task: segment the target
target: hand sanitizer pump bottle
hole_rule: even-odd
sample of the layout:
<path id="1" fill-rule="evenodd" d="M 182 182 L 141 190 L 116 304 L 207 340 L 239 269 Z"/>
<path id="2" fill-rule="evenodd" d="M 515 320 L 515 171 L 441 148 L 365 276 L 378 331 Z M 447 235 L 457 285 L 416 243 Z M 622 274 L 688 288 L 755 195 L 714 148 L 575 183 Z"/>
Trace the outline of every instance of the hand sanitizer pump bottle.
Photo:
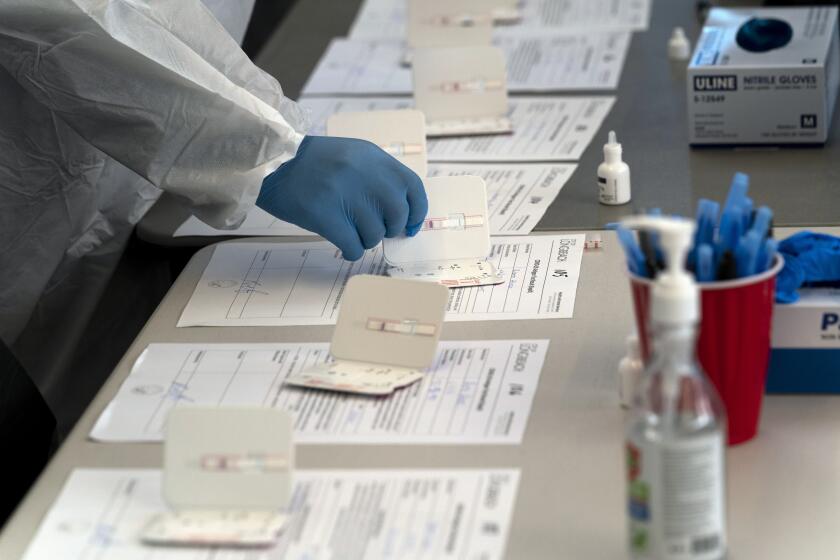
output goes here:
<path id="1" fill-rule="evenodd" d="M 627 227 L 658 232 L 667 261 L 667 269 L 660 273 L 652 287 L 651 310 L 652 357 L 637 390 L 626 424 L 626 443 L 628 482 L 629 550 L 633 560 L 722 560 L 727 556 L 725 481 L 726 422 L 724 409 L 713 385 L 709 382 L 696 359 L 696 328 L 700 318 L 699 292 L 693 277 L 683 268 L 695 225 L 689 220 L 652 216 L 634 216 L 621 221 Z"/>

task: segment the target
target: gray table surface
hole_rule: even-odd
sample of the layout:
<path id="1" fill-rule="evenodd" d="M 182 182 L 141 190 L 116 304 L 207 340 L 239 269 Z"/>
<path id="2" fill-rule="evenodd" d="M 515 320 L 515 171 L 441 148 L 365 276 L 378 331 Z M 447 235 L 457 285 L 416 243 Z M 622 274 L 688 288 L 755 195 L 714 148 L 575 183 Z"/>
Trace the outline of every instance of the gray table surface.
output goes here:
<path id="1" fill-rule="evenodd" d="M 748 172 L 752 178 L 752 198 L 774 209 L 777 226 L 840 225 L 840 143 L 840 111 L 836 111 L 830 139 L 824 147 L 696 148 L 688 147 L 684 63 L 671 63 L 666 56 L 666 43 L 674 26 L 683 26 L 693 43 L 702 28 L 696 16 L 695 0 L 653 0 L 650 30 L 634 34 L 613 108 L 596 137 L 580 159 L 578 169 L 535 229 L 542 231 L 597 229 L 635 210 L 659 207 L 669 213 L 693 215 L 698 197 L 724 198 L 734 171 Z M 278 79 L 289 96 L 296 98 L 332 37 L 346 35 L 360 1 L 300 0 L 255 62 Z M 610 129 L 616 130 L 624 149 L 624 157 L 631 168 L 633 200 L 620 208 L 598 205 L 595 171 L 603 158 L 602 146 Z M 138 224 L 138 234 L 144 240 L 164 246 L 204 246 L 220 238 L 190 237 L 172 238 L 172 234 L 189 214 L 165 196 Z M 742 0 L 741 5 L 757 4 L 757 0 Z"/>
<path id="2" fill-rule="evenodd" d="M 584 254 L 574 319 L 446 323 L 442 337 L 448 340 L 548 338 L 551 343 L 523 443 L 518 446 L 495 445 L 479 446 L 308 445 L 297 448 L 299 468 L 469 468 L 514 467 L 523 470 L 505 557 L 513 559 L 613 559 L 625 557 L 623 414 L 618 405 L 615 374 L 626 334 L 632 330 L 631 304 L 618 244 L 611 233 L 605 233 L 605 248 Z M 732 559 L 789 560 L 793 558 L 836 559 L 840 546 L 840 437 L 840 396 L 768 396 L 765 401 L 759 438 L 728 451 L 729 519 Z M 288 342 L 329 341 L 332 327 L 180 328 L 174 327 L 214 248 L 208 246 L 196 254 L 1 534 L 0 559 L 18 559 L 71 471 L 78 467 L 160 467 L 161 444 L 105 444 L 88 441 L 87 434 L 126 376 L 141 351 L 151 342 Z"/>

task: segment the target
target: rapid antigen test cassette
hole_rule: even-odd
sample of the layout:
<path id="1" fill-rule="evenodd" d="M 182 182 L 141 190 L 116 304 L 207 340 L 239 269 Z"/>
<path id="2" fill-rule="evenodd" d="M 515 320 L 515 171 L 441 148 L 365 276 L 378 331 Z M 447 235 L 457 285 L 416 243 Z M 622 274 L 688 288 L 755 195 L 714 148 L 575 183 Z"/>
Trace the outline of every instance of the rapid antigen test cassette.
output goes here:
<path id="1" fill-rule="evenodd" d="M 508 98 L 505 59 L 502 51 L 494 47 L 460 47 L 453 48 L 418 49 L 414 54 L 413 73 L 414 96 L 415 106 L 426 115 L 426 134 L 431 137 L 495 134 L 511 133 L 513 129 L 508 113 Z"/>
<path id="2" fill-rule="evenodd" d="M 369 275 L 358 275 L 351 278 L 346 284 L 330 348 L 334 361 L 307 369 L 286 379 L 287 384 L 320 389 L 375 395 L 385 395 L 420 380 L 434 359 L 448 300 L 448 289 L 437 284 Z"/>
<path id="3" fill-rule="evenodd" d="M 809 7 L 805 8 L 729 9 L 716 8 L 711 10 L 688 68 L 687 90 L 690 144 L 752 144 L 821 143 L 826 142 L 840 84 L 840 54 L 838 50 L 838 7 Z"/>
<path id="4" fill-rule="evenodd" d="M 425 116 L 421 111 L 407 109 L 357 112 L 342 112 L 331 115 L 327 122 L 327 132 L 328 136 L 355 138 L 367 140 L 377 145 L 411 169 L 422 179 L 427 176 L 427 157 Z"/>
<path id="5" fill-rule="evenodd" d="M 438 283 L 449 288 L 500 284 L 505 281 L 505 274 L 487 260 L 491 250 L 487 204 L 486 185 L 481 177 L 464 175 L 433 177 L 424 181 L 428 199 L 429 210 L 418 234 L 412 237 L 385 238 L 383 242 L 384 258 L 390 267 L 387 272 L 392 277 L 422 280 Z"/>
<path id="6" fill-rule="evenodd" d="M 433 47 L 444 47 L 490 45 L 492 38 L 492 26 L 493 22 L 492 9 L 485 0 L 408 0 L 407 44 L 410 49 Z"/>
<path id="7" fill-rule="evenodd" d="M 290 416 L 280 409 L 257 407 L 227 407 L 182 405 L 172 408 L 167 417 L 164 453 L 163 498 L 172 510 L 154 516 L 142 531 L 141 539 L 145 544 L 195 546 L 263 547 L 272 546 L 285 524 L 287 516 L 282 511 L 287 505 L 291 495 L 294 460 L 292 437 L 293 424 Z"/>

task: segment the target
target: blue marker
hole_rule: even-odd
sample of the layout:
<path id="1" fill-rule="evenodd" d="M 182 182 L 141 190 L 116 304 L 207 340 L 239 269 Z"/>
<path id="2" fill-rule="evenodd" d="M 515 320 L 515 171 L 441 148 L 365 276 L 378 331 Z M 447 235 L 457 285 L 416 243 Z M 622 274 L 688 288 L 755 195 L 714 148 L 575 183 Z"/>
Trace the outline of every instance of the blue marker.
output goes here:
<path id="1" fill-rule="evenodd" d="M 761 206 L 756 211 L 752 226 L 750 229 L 758 233 L 762 239 L 766 238 L 768 236 L 770 225 L 773 217 L 773 213 L 767 206 Z"/>
<path id="2" fill-rule="evenodd" d="M 742 222 L 740 213 L 738 207 L 731 207 L 725 209 L 722 216 L 716 253 L 716 258 L 719 260 L 725 251 L 735 252 L 738 242 L 742 234 Z"/>
<path id="3" fill-rule="evenodd" d="M 753 220 L 753 209 L 754 207 L 752 198 L 745 197 L 742 202 L 740 209 L 742 213 L 742 231 L 746 232 L 751 227 Z"/>
<path id="4" fill-rule="evenodd" d="M 699 239 L 700 243 L 712 244 L 714 240 L 715 227 L 716 227 L 720 210 L 720 205 L 718 202 L 705 199 L 701 199 L 699 204 L 703 211 L 703 219 L 702 223 L 698 223 L 698 232 L 700 235 Z"/>
<path id="5" fill-rule="evenodd" d="M 749 176 L 740 172 L 734 174 L 728 194 L 724 206 L 724 212 L 734 206 L 740 206 L 745 197 L 749 187 Z"/>
<path id="6" fill-rule="evenodd" d="M 624 249 L 627 257 L 628 267 L 634 274 L 644 277 L 649 277 L 644 256 L 635 239 L 631 231 L 619 225 L 616 229 L 617 236 Z"/>
<path id="7" fill-rule="evenodd" d="M 696 218 L 696 228 L 694 238 L 694 243 L 689 252 L 688 259 L 688 267 L 693 270 L 696 270 L 697 262 L 697 251 L 701 244 L 705 243 L 712 244 L 714 240 L 714 234 L 720 205 L 716 202 L 706 199 L 700 199 L 698 203 Z"/>
<path id="8" fill-rule="evenodd" d="M 757 232 L 750 231 L 739 240 L 735 254 L 735 258 L 738 277 L 744 277 L 752 275 L 756 272 L 760 246 L 761 246 L 763 241 Z"/>
<path id="9" fill-rule="evenodd" d="M 750 231 L 758 234 L 761 239 L 765 240 L 769 237 L 773 215 L 772 211 L 764 205 L 755 212 L 755 217 Z M 762 241 L 757 258 L 757 268 L 756 273 L 763 272 L 762 265 L 767 261 L 766 244 Z"/>
<path id="10" fill-rule="evenodd" d="M 710 282 L 714 280 L 714 252 L 711 245 L 706 243 L 703 243 L 697 247 L 697 257 L 696 278 L 698 282 Z"/>
<path id="11" fill-rule="evenodd" d="M 757 271 L 760 273 L 769 270 L 773 265 L 775 260 L 778 247 L 778 241 L 774 239 L 766 239 L 763 244 L 762 259 L 758 264 L 764 268 Z"/>

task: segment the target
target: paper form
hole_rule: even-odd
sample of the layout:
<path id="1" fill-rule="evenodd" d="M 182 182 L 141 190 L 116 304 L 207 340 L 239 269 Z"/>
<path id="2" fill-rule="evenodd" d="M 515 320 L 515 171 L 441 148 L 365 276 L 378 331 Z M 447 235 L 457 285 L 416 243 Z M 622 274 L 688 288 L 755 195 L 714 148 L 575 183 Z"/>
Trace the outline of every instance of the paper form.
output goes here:
<path id="1" fill-rule="evenodd" d="M 632 34 L 628 32 L 612 32 L 603 34 L 581 33 L 534 38 L 504 35 L 495 37 L 493 44 L 505 53 L 508 92 L 537 92 L 616 89 Z M 405 48 L 402 42 L 391 40 L 360 40 L 334 39 L 302 91 L 304 95 L 412 94 L 413 90 L 412 70 L 402 64 Z"/>
<path id="2" fill-rule="evenodd" d="M 507 135 L 482 136 L 428 139 L 427 150 L 429 162 L 489 162 L 574 161 L 579 159 L 595 135 L 616 99 L 610 96 L 580 97 L 525 97 L 511 98 L 508 116 L 513 123 L 514 133 Z M 324 134 L 326 119 L 335 112 L 412 108 L 412 101 L 407 99 L 383 98 L 326 98 L 312 97 L 302 99 L 299 104 L 311 111 L 313 125 L 310 134 Z"/>
<path id="3" fill-rule="evenodd" d="M 498 28 L 497 33 L 513 33 L 529 35 L 544 33 L 549 34 L 571 30 L 578 31 L 584 29 L 589 31 L 614 30 L 645 31 L 649 26 L 651 0 L 523 0 L 520 8 L 522 15 L 522 23 Z"/>
<path id="4" fill-rule="evenodd" d="M 379 560 L 408 558 L 435 560 L 495 560 L 503 557 L 520 475 L 515 469 L 449 470 L 304 470 L 295 472 L 295 484 L 289 508 L 290 519 L 276 546 L 266 550 L 163 547 L 142 546 L 138 534 L 152 515 L 166 511 L 161 495 L 161 474 L 159 470 L 123 469 L 78 469 L 73 471 L 29 546 L 23 560 L 189 560 Z"/>
<path id="5" fill-rule="evenodd" d="M 554 201 L 576 168 L 575 164 L 441 164 L 429 164 L 429 176 L 448 175 L 476 175 L 484 178 L 487 188 L 491 235 L 526 235 L 531 232 Z"/>
<path id="6" fill-rule="evenodd" d="M 576 164 L 430 164 L 428 176 L 469 174 L 481 176 L 486 182 L 491 235 L 527 235 L 532 231 L 557 196 L 576 168 Z M 215 230 L 192 216 L 179 227 L 173 236 L 275 236 L 316 235 L 307 231 L 272 217 L 255 206 L 248 215 L 242 227 L 232 230 Z"/>
<path id="7" fill-rule="evenodd" d="M 327 242 L 303 242 L 299 243 L 225 243 L 217 246 L 178 322 L 178 327 L 199 326 L 277 326 L 334 324 L 345 284 L 355 274 L 385 274 L 386 266 L 380 245 L 366 252 L 359 261 L 350 262 L 343 260 L 339 251 Z M 498 270 L 509 271 L 508 283 L 491 286 L 466 287 L 450 290 L 446 321 L 459 321 L 572 318 L 585 237 L 582 233 L 544 236 L 494 238 L 489 260 Z"/>
<path id="8" fill-rule="evenodd" d="M 257 235 L 286 236 L 316 236 L 318 235 L 292 224 L 278 219 L 255 205 L 248 213 L 240 227 L 232 230 L 222 230 L 211 227 L 192 215 L 173 232 L 173 237 L 196 236 L 253 236 Z"/>
<path id="9" fill-rule="evenodd" d="M 212 344 L 208 343 L 152 344 L 144 351 L 113 400 L 99 418 L 90 435 L 97 441 L 162 441 L 166 414 L 178 404 L 268 406 L 284 410 L 293 418 L 296 444 L 521 444 L 548 345 L 548 340 L 496 340 L 463 342 L 441 341 L 433 364 L 420 382 L 385 398 L 309 390 L 282 384 L 287 377 L 330 359 L 328 343 Z"/>
<path id="10" fill-rule="evenodd" d="M 509 25 L 497 25 L 494 30 L 494 34 L 511 33 L 533 36 L 537 34 L 553 34 L 571 31 L 577 32 L 583 29 L 591 31 L 614 30 L 642 31 L 648 29 L 651 0 L 523 0 L 518 4 L 522 17 L 520 22 Z M 407 13 L 405 0 L 365 0 L 360 9 L 349 33 L 350 38 L 405 38 Z"/>

